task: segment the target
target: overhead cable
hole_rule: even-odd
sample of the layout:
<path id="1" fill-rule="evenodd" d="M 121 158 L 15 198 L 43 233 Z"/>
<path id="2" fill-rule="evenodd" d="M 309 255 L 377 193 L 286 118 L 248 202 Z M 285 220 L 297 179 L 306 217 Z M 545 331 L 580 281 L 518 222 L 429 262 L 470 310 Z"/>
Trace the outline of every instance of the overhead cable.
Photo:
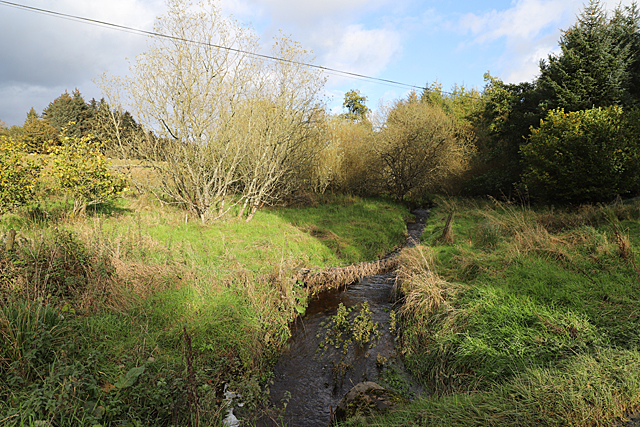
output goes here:
<path id="1" fill-rule="evenodd" d="M 0 0 L 0 4 L 30 11 L 81 22 L 136 34 L 159 38 L 169 39 L 189 43 L 203 45 L 223 50 L 249 55 L 274 61 L 278 61 L 301 66 L 318 69 L 330 73 L 353 78 L 366 80 L 379 83 L 424 90 L 425 88 L 420 86 L 409 84 L 388 79 L 384 79 L 313 64 L 280 58 L 268 55 L 245 51 L 240 49 L 199 41 L 192 40 L 156 32 L 152 31 L 144 30 L 108 22 L 60 12 L 35 7 L 8 1 Z"/>

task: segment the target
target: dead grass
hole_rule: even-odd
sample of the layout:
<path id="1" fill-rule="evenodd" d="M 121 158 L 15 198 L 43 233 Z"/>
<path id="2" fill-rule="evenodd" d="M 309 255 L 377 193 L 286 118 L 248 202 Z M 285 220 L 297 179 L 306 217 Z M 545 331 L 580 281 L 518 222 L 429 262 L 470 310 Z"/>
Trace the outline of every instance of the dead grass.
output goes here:
<path id="1" fill-rule="evenodd" d="M 434 268 L 436 261 L 436 256 L 434 251 L 431 247 L 417 246 L 402 251 L 398 258 L 398 263 L 396 281 L 396 290 L 404 296 L 404 303 L 402 307 L 403 318 L 426 319 L 430 317 L 437 311 L 441 309 L 446 309 L 448 296 L 460 289 L 460 285 L 450 283 L 440 277 Z"/>
<path id="2" fill-rule="evenodd" d="M 15 251 L 11 253 L 0 251 L 0 269 L 4 278 L 0 284 L 1 292 L 6 295 L 19 294 L 28 300 L 45 299 L 51 294 L 59 305 L 68 304 L 78 312 L 89 312 L 99 309 L 113 310 L 123 312 L 151 295 L 195 280 L 194 274 L 184 266 L 172 261 L 167 247 L 144 233 L 110 234 L 103 229 L 102 222 L 98 217 L 77 216 L 69 219 L 59 228 L 32 233 L 27 237 L 20 237 Z M 141 261 L 141 254 L 153 254 L 165 258 L 163 263 Z"/>
<path id="3" fill-rule="evenodd" d="M 136 188 L 141 194 L 143 189 L 145 189 L 157 187 L 160 183 L 160 180 L 156 171 L 149 165 L 140 160 L 124 159 L 125 160 L 112 158 L 108 160 L 111 164 L 112 169 L 122 173 L 129 177 Z"/>

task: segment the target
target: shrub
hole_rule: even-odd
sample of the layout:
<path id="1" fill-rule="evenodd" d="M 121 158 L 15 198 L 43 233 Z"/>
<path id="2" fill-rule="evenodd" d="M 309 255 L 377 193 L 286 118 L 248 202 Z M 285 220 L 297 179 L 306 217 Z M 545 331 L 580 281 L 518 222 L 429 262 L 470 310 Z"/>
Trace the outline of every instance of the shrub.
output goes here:
<path id="1" fill-rule="evenodd" d="M 111 171 L 107 161 L 100 151 L 100 144 L 88 137 L 77 138 L 73 137 L 64 137 L 62 146 L 55 148 L 51 154 L 55 156 L 52 164 L 53 174 L 57 182 L 57 187 L 74 199 L 74 214 L 84 211 L 86 206 L 110 202 L 116 199 L 125 189 L 126 180 L 122 175 Z"/>
<path id="2" fill-rule="evenodd" d="M 619 195 L 627 194 L 638 189 L 640 182 L 640 160 L 638 148 L 638 138 L 633 131 L 635 114 L 625 114 L 621 108 L 614 106 L 566 113 L 561 109 L 550 111 L 545 121 L 541 120 L 540 127 L 532 130 L 529 143 L 520 148 L 527 168 L 522 181 L 528 188 L 532 196 L 543 201 L 558 201 L 576 203 L 608 201 Z"/>
<path id="3" fill-rule="evenodd" d="M 438 191 L 451 186 L 466 168 L 471 146 L 461 135 L 462 131 L 459 124 L 439 106 L 417 101 L 411 98 L 397 102 L 388 110 L 386 122 L 375 138 L 375 149 L 382 165 L 379 171 L 382 188 L 398 201 L 406 197 L 416 199 L 427 196 L 431 192 Z"/>
<path id="4" fill-rule="evenodd" d="M 340 117 L 332 117 L 327 120 L 327 128 L 326 137 L 328 142 L 324 150 L 319 153 L 317 168 L 326 181 L 326 185 L 332 190 L 363 195 L 375 193 L 374 184 L 372 178 L 373 171 L 379 169 L 379 163 L 374 155 L 372 143 L 373 131 L 371 125 L 367 122 L 355 122 L 346 120 Z"/>
<path id="5" fill-rule="evenodd" d="M 22 148 L 21 144 L 8 137 L 0 136 L 0 214 L 21 205 L 27 204 L 36 198 L 35 190 L 41 166 L 37 161 L 28 158 Z"/>

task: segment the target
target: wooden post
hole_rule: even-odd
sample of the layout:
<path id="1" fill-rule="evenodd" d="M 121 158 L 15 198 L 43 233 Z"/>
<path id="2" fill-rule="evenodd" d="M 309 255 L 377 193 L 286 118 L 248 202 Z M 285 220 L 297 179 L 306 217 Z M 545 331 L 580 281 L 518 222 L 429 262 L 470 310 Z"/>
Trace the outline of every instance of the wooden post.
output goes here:
<path id="1" fill-rule="evenodd" d="M 453 217 L 453 210 L 449 215 L 446 221 L 440 240 L 444 243 L 453 243 L 452 223 Z"/>
<path id="2" fill-rule="evenodd" d="M 15 248 L 14 247 L 16 232 L 14 229 L 10 229 L 8 232 L 6 240 L 6 249 L 7 251 L 11 251 Z"/>

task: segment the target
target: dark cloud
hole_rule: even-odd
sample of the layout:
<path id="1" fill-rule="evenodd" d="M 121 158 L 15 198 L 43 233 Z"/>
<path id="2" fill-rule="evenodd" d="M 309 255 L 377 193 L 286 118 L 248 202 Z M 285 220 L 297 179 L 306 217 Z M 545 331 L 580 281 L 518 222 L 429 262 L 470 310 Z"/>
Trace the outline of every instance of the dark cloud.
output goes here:
<path id="1" fill-rule="evenodd" d="M 66 90 L 70 92 L 77 87 L 86 99 L 99 98 L 101 93 L 91 81 L 105 71 L 119 75 L 126 74 L 128 67 L 127 58 L 133 58 L 145 49 L 147 42 L 146 37 L 71 20 L 0 5 L 0 59 L 0 120 L 10 125 L 22 125 L 28 111 L 32 106 L 39 113 L 52 101 Z M 139 0 L 114 0 L 107 2 L 85 2 L 78 0 L 51 1 L 42 0 L 29 3 L 33 6 L 144 29 L 150 29 L 157 12 L 155 3 L 144 3 Z"/>

